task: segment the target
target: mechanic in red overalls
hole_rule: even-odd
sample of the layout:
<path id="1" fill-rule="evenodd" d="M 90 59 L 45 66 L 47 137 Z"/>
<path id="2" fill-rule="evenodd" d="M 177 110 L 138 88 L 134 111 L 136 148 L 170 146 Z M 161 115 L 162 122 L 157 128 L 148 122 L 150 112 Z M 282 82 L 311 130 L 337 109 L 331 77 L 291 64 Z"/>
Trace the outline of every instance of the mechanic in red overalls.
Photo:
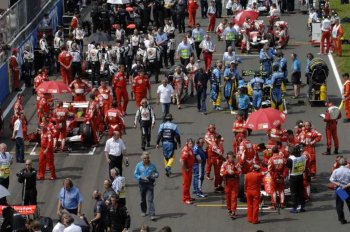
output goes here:
<path id="1" fill-rule="evenodd" d="M 71 65 L 73 60 L 73 56 L 67 51 L 66 45 L 64 45 L 60 47 L 61 51 L 58 57 L 58 61 L 60 64 L 60 71 L 62 78 L 63 83 L 67 84 L 68 85 L 72 82 L 72 78 L 70 68 L 71 70 Z"/>
<path id="2" fill-rule="evenodd" d="M 54 120 L 56 124 L 56 128 L 58 132 L 58 140 L 62 141 L 61 142 L 61 145 L 60 150 L 63 151 L 65 145 L 65 141 L 67 136 L 67 128 L 66 123 L 68 116 L 68 109 L 64 108 L 63 106 L 63 102 L 59 102 L 56 109 L 53 112 L 53 120 Z"/>
<path id="3" fill-rule="evenodd" d="M 278 141 L 285 142 L 287 139 L 287 130 L 281 128 L 281 123 L 274 128 L 270 128 L 272 129 L 267 130 L 267 134 L 269 138 L 269 140 L 268 144 L 271 145 L 276 145 L 277 140 Z"/>
<path id="4" fill-rule="evenodd" d="M 122 114 L 120 110 L 116 108 L 116 104 L 113 104 L 112 108 L 107 111 L 105 115 L 105 124 L 106 124 L 108 128 L 108 134 L 110 139 L 113 135 L 114 130 L 115 131 L 120 131 L 118 132 L 122 135 L 125 131 L 125 126 L 124 121 L 122 117 Z"/>
<path id="5" fill-rule="evenodd" d="M 310 165 L 310 174 L 313 178 L 316 174 L 316 157 L 315 144 L 321 141 L 322 137 L 322 134 L 321 134 L 316 130 L 312 128 L 312 126 L 311 122 L 307 121 L 305 122 L 304 123 L 304 130 L 299 134 L 298 139 L 299 143 L 304 143 L 305 145 L 305 151 L 309 152 L 311 156 Z"/>
<path id="6" fill-rule="evenodd" d="M 180 153 L 180 162 L 182 166 L 181 170 L 183 179 L 182 186 L 183 191 L 182 192 L 182 199 L 183 203 L 188 204 L 192 204 L 192 199 L 190 194 L 190 190 L 192 179 L 193 166 L 195 161 L 195 157 L 192 149 L 194 145 L 194 141 L 192 139 L 188 139 L 185 146 L 182 149 Z"/>
<path id="7" fill-rule="evenodd" d="M 43 97 L 39 100 L 37 108 L 37 114 L 39 122 L 40 123 L 42 122 L 42 118 L 45 117 L 50 117 L 51 113 L 51 105 L 53 101 L 53 97 L 52 94 L 48 93 L 44 93 Z"/>
<path id="8" fill-rule="evenodd" d="M 220 171 L 222 164 L 225 159 L 223 156 L 224 153 L 224 149 L 222 141 L 222 137 L 220 134 L 216 134 L 214 139 L 214 143 L 211 144 L 208 148 L 208 157 L 211 157 L 210 163 L 213 165 L 214 169 L 214 187 L 216 192 L 221 193 L 224 191 L 222 184 L 223 179 L 221 175 L 220 176 Z"/>
<path id="9" fill-rule="evenodd" d="M 238 146 L 243 139 L 247 138 L 247 129 L 245 128 L 245 124 L 244 115 L 242 111 L 239 111 L 235 118 L 237 118 L 236 119 L 233 124 L 232 131 L 234 134 L 233 147 L 233 151 L 236 155 L 237 154 Z"/>
<path id="10" fill-rule="evenodd" d="M 229 215 L 232 219 L 236 219 L 237 217 L 236 211 L 237 209 L 237 199 L 239 191 L 239 177 L 241 173 L 241 170 L 240 165 L 237 159 L 236 160 L 236 155 L 231 151 L 230 150 L 227 154 L 227 160 L 223 163 L 221 167 L 220 174 L 223 178 L 225 182 L 225 193 L 226 205 Z"/>
<path id="11" fill-rule="evenodd" d="M 251 223 L 255 224 L 259 224 L 260 222 L 258 218 L 259 211 L 259 207 L 261 200 L 261 193 L 260 195 L 261 186 L 263 179 L 263 175 L 260 171 L 260 166 L 256 165 L 253 165 L 253 171 L 249 172 L 246 176 L 245 181 L 245 185 L 244 185 L 247 201 L 247 212 L 248 222 Z"/>
<path id="12" fill-rule="evenodd" d="M 117 103 L 118 109 L 123 113 L 121 114 L 125 115 L 129 99 L 126 84 L 127 86 L 127 78 L 125 72 L 125 66 L 121 65 L 119 68 L 119 72 L 115 74 L 115 75 L 112 81 Z M 122 98 L 123 100 L 123 106 L 122 103 Z"/>
<path id="13" fill-rule="evenodd" d="M 102 97 L 103 110 L 101 110 L 101 113 L 103 113 L 103 117 L 105 116 L 108 110 L 112 107 L 113 99 L 113 93 L 111 89 L 107 86 L 105 81 L 100 81 L 101 85 L 98 89 L 98 90 Z"/>
<path id="14" fill-rule="evenodd" d="M 39 180 L 44 180 L 45 178 L 46 165 L 49 165 L 48 166 L 51 173 L 49 180 L 54 180 L 56 179 L 56 175 L 54 163 L 54 158 L 53 151 L 54 153 L 53 141 L 53 137 L 51 133 L 46 126 L 42 128 L 41 141 L 41 147 L 39 159 L 39 166 L 37 178 Z"/>
<path id="15" fill-rule="evenodd" d="M 98 121 L 99 114 L 98 109 L 99 111 L 99 103 L 96 99 L 94 94 L 91 94 L 90 96 L 90 100 L 88 108 L 86 110 L 85 119 L 84 123 L 88 123 L 91 125 L 91 129 L 93 142 L 93 146 L 97 146 L 99 142 L 98 140 L 99 134 L 99 125 Z"/>
<path id="16" fill-rule="evenodd" d="M 195 27 L 196 23 L 196 12 L 199 6 L 198 5 L 196 0 L 189 0 L 188 3 L 188 15 L 189 13 L 188 20 L 188 26 L 192 28 Z"/>
<path id="17" fill-rule="evenodd" d="M 239 145 L 238 158 L 241 165 L 242 174 L 246 174 L 251 171 L 252 166 L 259 163 L 259 158 L 258 154 L 250 140 L 244 139 L 243 140 Z"/>
<path id="18" fill-rule="evenodd" d="M 332 139 L 334 140 L 334 148 L 335 146 L 334 154 L 339 154 L 339 141 L 337 133 L 337 126 L 338 120 L 342 117 L 341 112 L 338 107 L 335 106 L 331 103 L 326 103 L 327 110 L 325 114 L 324 121 L 325 123 L 326 121 L 326 131 L 327 147 L 327 151 L 322 154 L 325 155 L 331 155 Z"/>
<path id="19" fill-rule="evenodd" d="M 17 97 L 17 99 L 15 103 L 13 108 L 14 114 L 15 114 L 19 115 L 22 110 L 23 112 L 23 105 L 22 100 L 23 96 L 22 94 L 18 94 Z"/>
<path id="20" fill-rule="evenodd" d="M 18 49 L 14 48 L 12 50 L 12 54 L 9 60 L 9 67 L 11 75 L 12 82 L 13 84 L 12 88 L 16 91 L 20 91 L 20 87 L 19 70 L 19 66 L 17 58 Z"/>
<path id="21" fill-rule="evenodd" d="M 140 107 L 140 103 L 143 98 L 146 98 L 147 100 L 147 90 L 149 93 L 149 97 L 151 94 L 151 88 L 150 81 L 148 77 L 144 75 L 144 71 L 141 69 L 142 70 L 138 71 L 138 75 L 133 79 L 132 84 L 132 92 L 134 93 L 136 106 L 138 108 Z"/>
<path id="22" fill-rule="evenodd" d="M 209 148 L 215 143 L 215 137 L 218 133 L 216 131 L 216 126 L 213 124 L 209 124 L 207 131 L 204 138 L 205 140 L 208 157 L 206 165 L 206 177 L 208 180 L 212 180 L 213 178 L 210 177 L 211 168 L 213 164 L 211 162 L 211 153 L 208 153 Z M 224 141 L 223 142 L 223 137 L 222 140 L 222 145 Z"/>
<path id="23" fill-rule="evenodd" d="M 83 80 L 78 76 L 76 76 L 74 81 L 69 85 L 69 87 L 72 93 L 73 97 L 73 101 L 76 102 L 86 101 L 85 95 L 86 96 L 92 89 L 92 87 L 87 81 Z"/>
<path id="24" fill-rule="evenodd" d="M 285 195 L 284 191 L 285 185 L 284 180 L 286 175 L 285 171 L 286 165 L 287 160 L 284 158 L 284 154 L 279 150 L 278 146 L 274 146 L 272 149 L 272 157 L 269 159 L 268 164 L 268 172 L 270 173 L 272 180 L 272 192 L 273 192 L 271 200 L 273 209 L 274 208 L 276 208 L 277 198 L 277 192 L 280 198 L 280 207 L 283 208 L 285 207 Z"/>

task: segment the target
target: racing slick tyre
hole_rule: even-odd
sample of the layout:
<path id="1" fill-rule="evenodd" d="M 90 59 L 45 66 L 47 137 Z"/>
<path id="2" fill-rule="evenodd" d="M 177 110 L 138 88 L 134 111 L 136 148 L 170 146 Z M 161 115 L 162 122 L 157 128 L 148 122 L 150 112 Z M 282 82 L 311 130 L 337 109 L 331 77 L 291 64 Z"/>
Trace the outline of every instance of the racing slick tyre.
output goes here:
<path id="1" fill-rule="evenodd" d="M 85 123 L 80 125 L 80 131 L 82 136 L 82 140 L 83 144 L 88 145 L 88 146 L 93 144 L 92 131 L 91 126 L 92 125 L 88 124 Z"/>

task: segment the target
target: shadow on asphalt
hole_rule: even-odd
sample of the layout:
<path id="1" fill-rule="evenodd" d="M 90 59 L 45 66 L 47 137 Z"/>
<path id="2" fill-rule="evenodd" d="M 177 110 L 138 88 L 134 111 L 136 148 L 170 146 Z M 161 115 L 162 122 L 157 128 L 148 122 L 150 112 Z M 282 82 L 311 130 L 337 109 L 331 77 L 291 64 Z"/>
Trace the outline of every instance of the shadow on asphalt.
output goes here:
<path id="1" fill-rule="evenodd" d="M 73 180 L 81 179 L 82 176 L 80 175 L 64 175 L 66 176 L 61 176 L 57 177 L 57 180 L 62 180 L 66 178 L 69 178 Z"/>
<path id="2" fill-rule="evenodd" d="M 317 207 L 311 208 L 307 208 L 307 210 L 306 208 L 307 212 L 311 212 L 314 211 L 319 212 L 329 210 L 335 210 L 335 202 L 334 200 L 334 205 L 324 205 Z"/>
<path id="3" fill-rule="evenodd" d="M 182 173 L 180 172 L 174 172 L 176 173 L 172 173 L 170 176 L 170 178 L 176 178 L 182 176 Z"/>
<path id="4" fill-rule="evenodd" d="M 301 110 L 297 111 L 289 111 L 288 114 L 302 114 L 306 112 L 305 110 Z"/>
<path id="5" fill-rule="evenodd" d="M 273 219 L 268 219 L 260 220 L 261 224 L 276 223 L 281 222 L 285 222 L 294 221 L 298 219 L 290 218 L 283 218 L 279 219 L 275 218 Z"/>
<path id="6" fill-rule="evenodd" d="M 334 194 L 335 193 L 330 192 L 325 194 L 324 194 L 321 196 L 315 196 L 311 198 L 311 203 L 310 201 L 311 205 L 313 202 L 327 202 L 333 199 L 335 199 Z"/>
<path id="7" fill-rule="evenodd" d="M 193 122 L 176 122 L 176 124 L 180 125 L 185 124 L 185 125 L 188 124 L 193 124 Z"/>
<path id="8" fill-rule="evenodd" d="M 287 47 L 283 48 L 286 50 L 295 50 L 296 48 L 302 46 L 300 45 L 296 45 L 288 44 Z"/>
<path id="9" fill-rule="evenodd" d="M 161 214 L 157 215 L 157 221 L 160 220 L 167 218 L 173 218 L 171 219 L 178 218 L 183 217 L 183 216 L 187 214 L 185 213 L 167 213 L 165 214 Z"/>
<path id="10" fill-rule="evenodd" d="M 339 150 L 343 153 L 340 155 L 346 155 L 350 154 L 350 150 Z"/>
<path id="11" fill-rule="evenodd" d="M 56 169 L 56 172 L 69 171 L 79 171 L 84 169 L 81 167 L 62 167 L 64 168 L 60 168 Z"/>

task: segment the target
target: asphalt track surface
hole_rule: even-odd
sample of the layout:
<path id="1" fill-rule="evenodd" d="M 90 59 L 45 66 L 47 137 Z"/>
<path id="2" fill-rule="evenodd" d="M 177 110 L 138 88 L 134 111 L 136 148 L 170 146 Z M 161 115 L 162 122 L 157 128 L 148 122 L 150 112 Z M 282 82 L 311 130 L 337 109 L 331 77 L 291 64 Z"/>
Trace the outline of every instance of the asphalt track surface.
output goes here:
<path id="1" fill-rule="evenodd" d="M 326 150 L 326 141 L 325 136 L 317 146 L 317 179 L 312 182 L 312 201 L 306 205 L 307 212 L 300 214 L 290 214 L 287 209 L 281 210 L 281 214 L 267 210 L 263 211 L 260 218 L 262 224 L 254 225 L 247 223 L 245 203 L 239 203 L 238 218 L 233 221 L 228 217 L 224 199 L 224 195 L 213 193 L 213 184 L 210 180 L 204 182 L 204 192 L 209 194 L 209 198 L 197 200 L 195 204 L 190 206 L 183 204 L 181 200 L 182 182 L 178 151 L 176 157 L 171 178 L 165 176 L 161 150 L 155 149 L 156 132 L 161 121 L 157 119 L 155 128 L 152 132 L 152 148 L 147 150 L 151 153 L 151 162 L 155 163 L 160 173 L 160 178 L 157 179 L 155 189 L 155 204 L 157 219 L 154 223 L 147 217 L 141 217 L 139 204 L 140 200 L 138 185 L 133 176 L 134 167 L 140 160 L 140 130 L 131 128 L 136 110 L 135 104 L 132 100 L 129 104 L 126 117 L 127 133 L 124 137 L 127 147 L 130 162 L 130 166 L 124 169 L 127 182 L 127 207 L 131 215 L 131 231 L 136 231 L 143 224 L 149 225 L 152 231 L 157 231 L 165 225 L 171 226 L 174 231 L 242 231 L 247 232 L 260 230 L 269 231 L 286 231 L 290 232 L 303 231 L 349 231 L 349 225 L 342 225 L 338 222 L 335 207 L 334 192 L 327 190 L 327 186 L 330 172 L 335 156 L 324 156 L 320 154 Z M 103 180 L 108 177 L 107 165 L 103 153 L 105 136 L 101 140 L 100 145 L 92 155 L 77 155 L 59 154 L 55 155 L 55 161 L 58 179 L 54 181 L 45 180 L 37 182 L 38 194 L 38 199 L 41 215 L 56 218 L 57 194 L 62 185 L 63 178 L 69 177 L 73 179 L 74 185 L 80 189 L 84 196 L 83 211 L 90 220 L 93 215 L 93 208 L 94 202 L 91 195 L 93 190 L 98 189 L 103 191 Z M 231 129 L 234 118 L 230 113 L 209 110 L 208 115 L 203 115 L 197 112 L 195 97 L 186 100 L 183 109 L 179 110 L 173 105 L 170 110 L 174 117 L 174 121 L 178 126 L 184 145 L 187 138 L 197 138 L 204 135 L 208 124 L 215 123 L 218 131 L 225 139 L 225 152 L 230 150 L 233 137 Z M 300 14 L 283 15 L 282 19 L 289 22 L 290 42 L 287 48 L 283 51 L 288 59 L 288 70 L 291 66 L 290 53 L 298 53 L 302 68 L 303 83 L 305 83 L 304 72 L 307 51 L 317 55 L 318 49 L 309 45 L 306 27 L 307 16 Z M 298 119 L 311 120 L 314 127 L 324 135 L 325 125 L 319 115 L 325 111 L 325 107 L 311 107 L 305 98 L 306 86 L 302 90 L 302 97 L 296 101 L 291 99 L 292 91 L 289 85 L 287 98 L 288 106 L 288 114 L 284 128 L 292 128 Z M 10 188 L 11 196 L 7 198 L 10 204 L 21 204 L 21 185 L 17 182 L 15 174 L 24 165 L 15 163 L 11 167 Z M 36 129 L 37 118 L 35 112 L 35 97 L 31 95 L 31 90 L 24 90 L 25 98 L 25 114 L 30 121 L 29 126 L 29 131 Z M 350 133 L 348 129 L 349 125 L 340 120 L 338 128 L 340 143 L 340 150 L 345 157 L 349 158 L 350 148 L 347 144 Z M 328 79 L 328 98 L 335 103 L 340 103 L 340 91 L 332 71 Z M 243 56 L 243 63 L 239 65 L 239 70 L 245 69 L 258 68 L 257 51 L 251 56 Z M 267 138 L 262 130 L 254 133 L 249 138 L 255 143 L 267 142 Z M 0 141 L 7 143 L 10 151 L 14 154 L 14 143 L 8 139 L 10 137 L 8 128 Z M 159 106 L 154 105 L 157 85 L 152 84 L 152 102 L 157 116 L 161 115 Z M 224 51 L 224 42 L 218 42 L 214 59 L 221 58 Z M 37 168 L 38 156 L 29 156 L 33 148 L 29 146 L 26 149 L 27 156 L 35 161 L 33 166 Z M 207 25 L 207 19 L 200 19 L 200 13 L 198 10 L 197 17 L 202 26 Z M 5 121 L 7 126 L 12 113 L 12 109 Z M 11 94 L 4 106 L 10 102 L 15 95 Z M 345 210 L 346 219 L 350 219 L 349 211 Z M 177 42 L 181 41 L 181 35 L 177 35 Z M 38 155 L 40 147 L 34 151 Z M 208 110 L 212 104 L 207 102 Z M 328 58 L 323 56 L 330 66 Z M 215 42 L 216 38 L 213 33 L 212 37 Z"/>

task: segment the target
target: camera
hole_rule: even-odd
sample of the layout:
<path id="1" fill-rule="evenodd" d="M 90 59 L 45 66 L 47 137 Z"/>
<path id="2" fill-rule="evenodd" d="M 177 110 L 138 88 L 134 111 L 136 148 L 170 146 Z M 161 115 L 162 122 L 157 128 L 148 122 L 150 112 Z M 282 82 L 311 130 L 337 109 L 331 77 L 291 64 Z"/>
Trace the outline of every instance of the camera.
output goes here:
<path id="1" fill-rule="evenodd" d="M 155 178 L 152 176 L 148 176 L 150 177 L 147 177 L 149 182 L 152 183 L 156 182 L 155 181 Z"/>
<path id="2" fill-rule="evenodd" d="M 16 176 L 19 177 L 23 177 L 23 172 L 20 172 L 16 173 Z"/>

